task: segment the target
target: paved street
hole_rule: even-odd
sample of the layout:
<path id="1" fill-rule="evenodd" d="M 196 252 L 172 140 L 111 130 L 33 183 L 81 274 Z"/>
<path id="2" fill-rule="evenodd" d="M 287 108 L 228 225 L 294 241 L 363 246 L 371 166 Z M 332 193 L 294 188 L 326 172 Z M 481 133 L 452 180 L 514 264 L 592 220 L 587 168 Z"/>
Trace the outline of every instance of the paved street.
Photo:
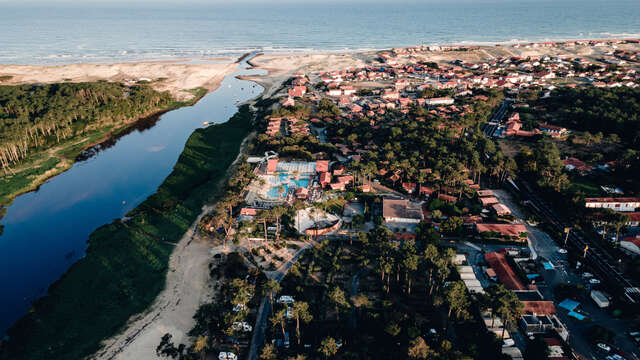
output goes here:
<path id="1" fill-rule="evenodd" d="M 269 296 L 264 296 L 261 302 L 257 315 L 248 356 L 248 360 L 256 360 L 258 357 L 258 350 L 263 344 L 265 336 L 268 317 L 271 312 L 271 305 L 269 300 Z M 279 282 L 282 280 L 290 268 L 309 247 L 314 245 L 310 243 L 306 243 L 306 245 L 301 247 L 289 261 L 282 265 L 279 269 L 270 272 L 266 271 L 265 273 L 269 279 L 273 279 Z"/>
<path id="2" fill-rule="evenodd" d="M 600 324 L 612 330 L 617 334 L 614 345 L 619 348 L 632 358 L 637 358 L 638 348 L 625 333 L 629 325 L 623 320 L 616 319 L 596 306 L 588 295 L 591 287 L 588 282 L 566 265 L 566 256 L 557 251 L 561 248 L 549 235 L 535 227 L 525 224 L 530 233 L 529 244 L 533 255 L 534 251 L 538 256 L 551 261 L 555 265 L 555 270 L 548 270 L 543 272 L 545 284 L 539 284 L 539 290 L 546 299 L 552 299 L 556 305 L 557 316 L 564 322 L 570 332 L 569 343 L 577 352 L 592 359 L 600 359 L 605 357 L 600 353 L 596 352 L 587 339 L 587 331 L 593 324 Z M 553 288 L 560 283 L 583 284 L 588 291 L 579 308 L 591 318 L 590 322 L 580 321 L 567 316 L 567 312 L 557 306 L 563 299 L 555 299 Z M 508 206 L 519 219 L 526 218 L 526 214 L 518 203 L 514 201 L 509 192 L 502 190 L 494 190 L 496 197 L 504 204 Z"/>

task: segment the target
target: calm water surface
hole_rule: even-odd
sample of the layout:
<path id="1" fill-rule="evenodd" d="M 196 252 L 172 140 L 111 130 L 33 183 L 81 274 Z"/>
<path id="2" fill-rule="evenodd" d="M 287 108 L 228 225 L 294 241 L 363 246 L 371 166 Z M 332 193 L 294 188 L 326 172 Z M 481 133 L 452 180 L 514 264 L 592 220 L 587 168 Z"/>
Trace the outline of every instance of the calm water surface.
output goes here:
<path id="1" fill-rule="evenodd" d="M 236 104 L 259 95 L 263 89 L 252 82 L 236 79 L 234 75 L 261 73 L 256 70 L 247 70 L 247 64 L 243 62 L 239 71 L 225 78 L 218 90 L 206 96 L 194 106 L 179 109 L 163 114 L 153 128 L 133 132 L 119 139 L 115 145 L 98 153 L 89 159 L 75 164 L 72 169 L 48 181 L 38 191 L 19 196 L 9 208 L 7 214 L 0 222 L 4 227 L 4 234 L 0 236 L 0 287 L 2 294 L 0 301 L 0 334 L 29 309 L 31 302 L 44 294 L 49 285 L 63 274 L 70 265 L 84 255 L 88 235 L 96 228 L 124 215 L 153 193 L 171 171 L 179 156 L 189 135 L 205 121 L 219 123 L 227 121 L 237 110 Z"/>

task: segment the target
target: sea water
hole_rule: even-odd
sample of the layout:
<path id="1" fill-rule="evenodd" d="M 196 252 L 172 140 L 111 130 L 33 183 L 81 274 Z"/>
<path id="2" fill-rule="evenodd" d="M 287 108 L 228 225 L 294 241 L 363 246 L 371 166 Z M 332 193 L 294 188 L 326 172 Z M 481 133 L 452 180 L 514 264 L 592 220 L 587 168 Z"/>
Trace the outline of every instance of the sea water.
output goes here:
<path id="1" fill-rule="evenodd" d="M 369 1 L 361 0 L 252 1 L 248 0 L 196 2 L 192 0 L 155 2 L 139 1 L 132 5 L 117 1 L 112 4 L 89 1 L 54 2 L 44 5 L 14 0 L 0 1 L 0 63 L 25 64 L 56 64 L 74 62 L 108 62 L 227 56 L 254 50 L 269 52 L 362 50 L 439 43 L 486 43 L 594 38 L 640 37 L 640 2 L 636 0 L 388 0 Z"/>

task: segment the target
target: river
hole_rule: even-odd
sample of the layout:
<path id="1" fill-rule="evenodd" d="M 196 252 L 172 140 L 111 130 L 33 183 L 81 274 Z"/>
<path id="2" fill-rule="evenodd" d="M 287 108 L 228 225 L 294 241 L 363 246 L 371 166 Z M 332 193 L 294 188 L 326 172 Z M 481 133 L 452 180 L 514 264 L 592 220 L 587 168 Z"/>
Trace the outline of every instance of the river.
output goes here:
<path id="1" fill-rule="evenodd" d="M 119 138 L 116 143 L 97 152 L 87 159 L 78 162 L 69 170 L 51 179 L 35 191 L 17 197 L 0 223 L 5 226 L 4 232 L 0 237 L 0 287 L 2 294 L 0 301 L 0 334 L 4 333 L 9 326 L 28 311 L 32 302 L 45 294 L 49 285 L 60 277 L 70 266 L 84 255 L 89 234 L 98 227 L 124 215 L 152 194 L 170 173 L 191 133 L 205 123 L 225 123 L 237 110 L 237 104 L 259 96 L 264 88 L 252 82 L 239 79 L 235 76 L 265 74 L 262 70 L 251 69 L 246 59 L 239 63 L 239 70 L 223 79 L 219 89 L 207 95 L 193 106 L 170 111 L 160 116 L 153 126 L 149 126 L 149 120 L 135 130 Z"/>

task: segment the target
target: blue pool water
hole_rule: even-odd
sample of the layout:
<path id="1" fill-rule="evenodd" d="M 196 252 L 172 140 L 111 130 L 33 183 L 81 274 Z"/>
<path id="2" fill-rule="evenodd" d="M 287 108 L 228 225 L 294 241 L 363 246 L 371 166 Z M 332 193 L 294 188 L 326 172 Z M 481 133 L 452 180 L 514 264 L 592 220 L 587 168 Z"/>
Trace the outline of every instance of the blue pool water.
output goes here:
<path id="1" fill-rule="evenodd" d="M 277 180 L 273 177 L 270 182 L 273 187 L 266 193 L 268 197 L 273 199 L 280 198 L 284 196 L 288 193 L 290 187 L 297 188 L 307 188 L 309 183 L 309 177 L 302 177 L 295 179 L 288 174 L 279 174 Z M 281 184 L 284 188 L 284 191 L 281 195 L 278 189 Z"/>

